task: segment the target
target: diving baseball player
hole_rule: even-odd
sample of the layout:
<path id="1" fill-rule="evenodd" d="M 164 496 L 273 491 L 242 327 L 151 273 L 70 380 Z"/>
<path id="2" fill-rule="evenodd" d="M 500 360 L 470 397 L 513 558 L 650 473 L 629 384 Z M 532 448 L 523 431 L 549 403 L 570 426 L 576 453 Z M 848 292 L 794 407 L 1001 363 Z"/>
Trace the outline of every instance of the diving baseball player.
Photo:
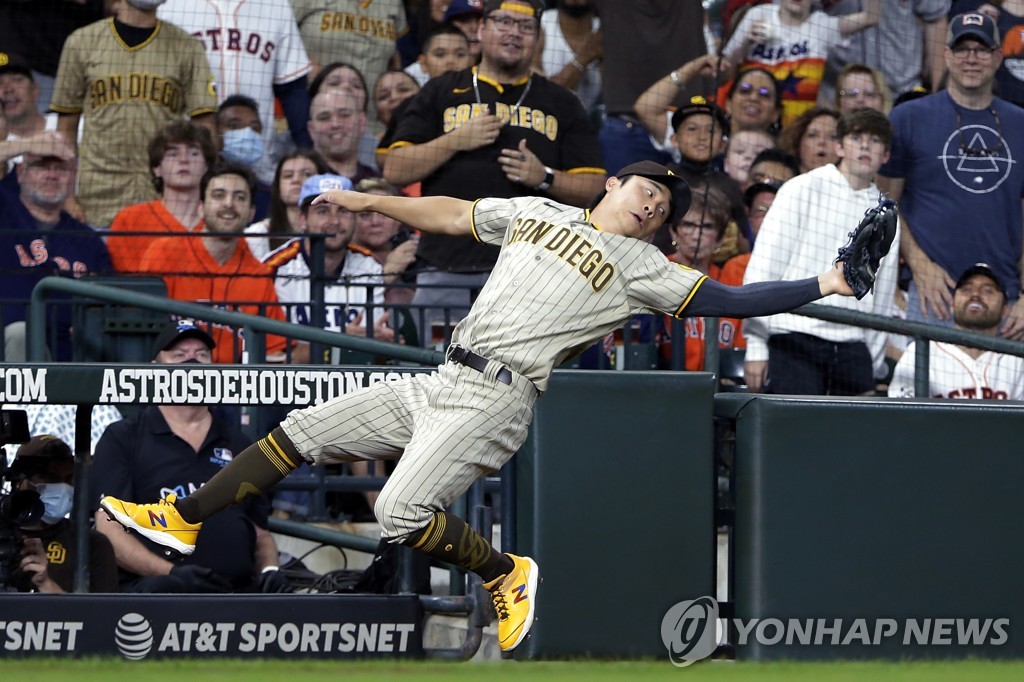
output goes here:
<path id="1" fill-rule="evenodd" d="M 352 212 L 377 211 L 425 232 L 467 236 L 501 247 L 494 271 L 468 314 L 456 327 L 446 361 L 436 373 L 375 385 L 324 404 L 291 412 L 281 425 L 245 451 L 201 489 L 181 500 L 170 496 L 156 504 L 137 505 L 105 496 L 99 504 L 116 520 L 160 544 L 188 553 L 203 518 L 251 493 L 268 489 L 305 460 L 315 464 L 344 460 L 400 459 L 374 507 L 384 537 L 478 574 L 490 592 L 498 617 L 500 649 L 510 651 L 522 642 L 533 623 L 539 568 L 531 558 L 500 553 L 462 520 L 444 510 L 478 478 L 503 466 L 525 441 L 535 400 L 547 389 L 551 368 L 578 354 L 638 313 L 659 311 L 675 315 L 751 316 L 787 310 L 832 293 L 852 294 L 839 267 L 809 280 L 726 287 L 693 270 L 670 262 L 657 248 L 644 240 L 668 220 L 674 221 L 686 213 L 691 195 L 685 181 L 658 164 L 646 161 L 628 166 L 606 181 L 605 189 L 592 211 L 568 206 L 543 197 L 491 198 L 471 202 L 442 196 L 407 198 L 331 190 L 314 200 L 338 205 Z"/>
<path id="2" fill-rule="evenodd" d="M 932 341 L 929 348 L 929 396 L 934 398 L 1024 400 L 1024 358 L 948 343 Z M 993 336 L 997 335 L 1008 305 L 1005 291 L 996 274 L 988 265 L 979 263 L 967 269 L 959 278 L 953 295 L 953 317 L 956 328 Z M 914 384 L 916 344 L 912 343 L 903 354 L 896 366 L 888 390 L 889 397 L 916 397 Z"/>

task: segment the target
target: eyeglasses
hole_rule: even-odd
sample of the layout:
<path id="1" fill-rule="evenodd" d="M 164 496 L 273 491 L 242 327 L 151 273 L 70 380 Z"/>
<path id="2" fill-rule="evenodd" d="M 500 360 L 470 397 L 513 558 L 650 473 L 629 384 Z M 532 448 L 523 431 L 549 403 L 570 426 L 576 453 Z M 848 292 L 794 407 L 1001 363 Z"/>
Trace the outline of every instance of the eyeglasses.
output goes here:
<path id="1" fill-rule="evenodd" d="M 980 46 L 971 46 L 959 45 L 954 47 L 950 48 L 953 55 L 958 59 L 964 59 L 969 56 L 979 60 L 987 60 L 993 57 L 997 49 Z"/>
<path id="2" fill-rule="evenodd" d="M 713 223 L 699 223 L 683 220 L 676 224 L 677 229 L 693 232 L 706 230 L 710 231 L 716 229 Z"/>
<path id="3" fill-rule="evenodd" d="M 855 98 L 862 95 L 867 98 L 873 98 L 879 95 L 878 91 L 871 89 L 849 88 L 851 89 L 841 89 L 839 92 L 840 97 L 849 98 Z"/>
<path id="4" fill-rule="evenodd" d="M 538 29 L 538 22 L 534 19 L 517 19 L 504 15 L 496 15 L 491 14 L 486 18 L 491 20 L 500 31 L 505 32 L 510 32 L 514 29 L 523 34 L 530 34 L 535 33 Z"/>
<path id="5" fill-rule="evenodd" d="M 762 99 L 774 99 L 775 95 L 768 87 L 756 87 L 752 84 L 742 80 L 737 86 L 736 91 L 745 95 L 749 95 L 756 94 L 756 96 Z"/>
<path id="6" fill-rule="evenodd" d="M 961 118 L 960 108 L 956 108 L 957 130 L 959 141 L 959 151 L 962 156 L 975 158 L 982 157 L 991 157 L 1003 151 L 1004 145 L 1001 129 L 1001 122 L 999 117 L 994 108 L 988 108 L 995 122 L 999 145 L 992 147 L 975 148 L 967 146 L 964 139 Z"/>

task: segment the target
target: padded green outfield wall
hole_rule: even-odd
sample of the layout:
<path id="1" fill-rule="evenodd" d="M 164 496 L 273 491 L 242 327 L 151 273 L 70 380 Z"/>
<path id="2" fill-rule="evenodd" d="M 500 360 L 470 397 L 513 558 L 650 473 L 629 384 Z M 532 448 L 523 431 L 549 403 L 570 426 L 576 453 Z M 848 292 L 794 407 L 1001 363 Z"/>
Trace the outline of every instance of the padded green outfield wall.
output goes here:
<path id="1" fill-rule="evenodd" d="M 553 376 L 549 394 L 539 398 L 531 436 L 518 455 L 518 549 L 537 559 L 544 580 L 539 590 L 538 619 L 520 657 L 606 656 L 610 657 L 665 656 L 660 633 L 662 617 L 675 602 L 715 591 L 714 471 L 712 410 L 714 385 L 712 375 L 700 373 L 560 371 Z"/>
<path id="2" fill-rule="evenodd" d="M 1019 442 L 1024 429 L 1024 405 L 985 401 L 906 401 L 730 395 L 716 398 L 716 415 L 736 424 L 735 525 L 735 607 L 739 619 L 777 619 L 789 627 L 823 618 L 829 629 L 815 631 L 819 644 L 774 642 L 774 628 L 763 628 L 768 643 L 754 638 L 736 648 L 739 659 L 932 658 L 1024 658 L 1024 453 Z M 856 630 L 863 619 L 867 636 Z M 838 636 L 831 633 L 840 618 Z"/>

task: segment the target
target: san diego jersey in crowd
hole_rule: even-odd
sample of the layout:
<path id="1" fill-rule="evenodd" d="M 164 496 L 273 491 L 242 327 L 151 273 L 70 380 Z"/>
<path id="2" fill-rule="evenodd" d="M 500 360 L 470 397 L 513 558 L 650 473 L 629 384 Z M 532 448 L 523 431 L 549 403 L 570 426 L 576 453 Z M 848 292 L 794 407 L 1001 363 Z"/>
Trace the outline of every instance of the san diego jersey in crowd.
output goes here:
<path id="1" fill-rule="evenodd" d="M 375 315 L 383 314 L 384 292 L 381 265 L 365 249 L 349 244 L 340 272 L 326 274 L 329 280 L 324 289 L 326 311 L 324 328 L 329 331 L 344 332 L 346 325 L 357 319 L 364 311 L 368 300 L 373 302 Z M 276 269 L 275 287 L 279 302 L 285 307 L 289 322 L 310 326 L 312 318 L 309 306 L 311 299 L 309 256 L 303 249 L 303 239 L 294 239 L 267 254 L 263 262 Z"/>
<path id="2" fill-rule="evenodd" d="M 929 357 L 930 368 L 929 396 L 938 398 L 971 399 L 1024 400 L 1024 358 L 992 352 L 984 352 L 977 358 L 973 358 L 957 345 L 940 342 L 931 342 Z M 913 342 L 899 359 L 887 392 L 890 397 L 915 397 L 914 380 L 915 356 L 915 345 Z"/>

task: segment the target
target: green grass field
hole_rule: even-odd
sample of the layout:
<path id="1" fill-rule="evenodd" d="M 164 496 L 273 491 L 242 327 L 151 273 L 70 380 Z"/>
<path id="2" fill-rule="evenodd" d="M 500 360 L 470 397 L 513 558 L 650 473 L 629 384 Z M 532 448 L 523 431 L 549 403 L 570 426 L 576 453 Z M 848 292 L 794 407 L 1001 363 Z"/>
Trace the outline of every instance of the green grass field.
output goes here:
<path id="1" fill-rule="evenodd" d="M 129 662 L 110 659 L 64 660 L 0 660 L 0 678 L 14 682 L 163 682 L 188 680 L 193 682 L 310 682 L 315 681 L 350 682 L 396 680 L 484 680 L 488 682 L 528 679 L 532 682 L 608 680 L 711 680 L 715 682 L 752 681 L 886 682 L 892 680 L 920 682 L 972 682 L 976 680 L 1024 681 L 1024 662 L 1003 663 L 976 661 L 949 663 L 869 663 L 843 662 L 819 664 L 787 663 L 762 664 L 722 662 L 704 663 L 684 669 L 676 668 L 666 661 L 624 662 L 608 661 L 455 663 L 419 662 L 405 663 L 383 662 L 324 662 L 265 660 L 194 662 L 170 661 Z"/>

